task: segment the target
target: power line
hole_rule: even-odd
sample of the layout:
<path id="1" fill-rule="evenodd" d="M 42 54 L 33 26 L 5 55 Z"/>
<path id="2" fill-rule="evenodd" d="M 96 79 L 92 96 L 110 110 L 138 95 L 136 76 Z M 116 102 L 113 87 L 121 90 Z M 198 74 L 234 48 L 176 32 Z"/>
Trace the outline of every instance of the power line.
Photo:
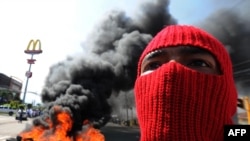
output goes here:
<path id="1" fill-rule="evenodd" d="M 233 67 L 236 67 L 244 65 L 249 63 L 250 65 L 250 60 L 246 60 L 244 61 L 233 65 Z"/>

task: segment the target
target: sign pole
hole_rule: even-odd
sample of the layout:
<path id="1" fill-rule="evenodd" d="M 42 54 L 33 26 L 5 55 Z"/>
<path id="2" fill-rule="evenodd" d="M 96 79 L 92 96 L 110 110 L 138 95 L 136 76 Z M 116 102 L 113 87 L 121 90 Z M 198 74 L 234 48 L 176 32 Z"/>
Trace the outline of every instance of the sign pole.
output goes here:
<path id="1" fill-rule="evenodd" d="M 27 48 L 24 52 L 27 54 L 30 54 L 31 56 L 31 58 L 29 59 L 27 59 L 27 61 L 29 65 L 29 70 L 25 73 L 27 74 L 25 74 L 27 78 L 24 92 L 23 99 L 24 100 L 22 100 L 25 105 L 25 100 L 27 91 L 29 78 L 33 77 L 32 76 L 31 68 L 32 64 L 34 64 L 36 60 L 32 58 L 34 57 L 33 56 L 36 54 L 38 54 L 42 53 L 41 47 L 41 43 L 40 40 L 30 40 L 29 44 L 28 44 Z M 38 43 L 38 48 L 36 47 L 37 45 Z M 32 49 L 31 47 L 32 45 Z"/>
<path id="2" fill-rule="evenodd" d="M 23 97 L 23 103 L 25 103 L 25 101 L 27 90 L 29 78 L 31 77 L 30 74 L 31 76 L 30 72 L 31 74 L 31 68 L 32 64 L 29 64 L 29 68 L 27 72 L 26 73 L 26 78 L 27 76 L 26 83 Z M 33 53 L 31 56 L 31 59 L 33 59 Z"/>

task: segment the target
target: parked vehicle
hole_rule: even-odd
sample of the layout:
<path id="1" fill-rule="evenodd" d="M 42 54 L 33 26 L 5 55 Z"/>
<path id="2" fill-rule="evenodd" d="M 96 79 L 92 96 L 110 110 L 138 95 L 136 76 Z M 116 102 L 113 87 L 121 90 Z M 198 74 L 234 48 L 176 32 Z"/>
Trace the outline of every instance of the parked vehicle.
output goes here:
<path id="1" fill-rule="evenodd" d="M 33 110 L 32 113 L 32 117 L 36 117 L 40 115 L 41 113 L 41 111 L 37 110 Z"/>
<path id="2" fill-rule="evenodd" d="M 28 115 L 26 111 L 24 109 L 22 112 L 22 120 L 27 120 L 28 119 Z M 21 110 L 18 110 L 16 113 L 15 118 L 17 120 L 21 119 L 20 118 L 21 112 Z"/>
<path id="3" fill-rule="evenodd" d="M 11 107 L 4 105 L 0 105 L 0 113 L 4 113 L 10 115 L 8 116 L 12 116 L 16 111 L 16 110 L 11 108 Z"/>

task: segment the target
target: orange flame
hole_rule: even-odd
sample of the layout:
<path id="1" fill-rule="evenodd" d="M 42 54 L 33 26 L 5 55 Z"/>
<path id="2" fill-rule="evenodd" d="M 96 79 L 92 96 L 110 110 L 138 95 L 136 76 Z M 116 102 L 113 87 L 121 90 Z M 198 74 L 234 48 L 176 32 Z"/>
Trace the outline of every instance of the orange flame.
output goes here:
<path id="1" fill-rule="evenodd" d="M 87 130 L 81 131 L 82 132 L 76 134 L 76 136 L 68 136 L 69 131 L 71 131 L 73 123 L 73 121 L 69 113 L 65 111 L 61 110 L 61 108 L 55 105 L 54 109 L 59 112 L 56 116 L 56 123 L 52 123 L 51 119 L 47 119 L 46 121 L 49 125 L 49 129 L 46 129 L 41 126 L 33 126 L 31 130 L 22 132 L 18 135 L 22 138 L 22 141 L 30 140 L 37 141 L 74 141 L 72 140 L 79 141 L 105 141 L 104 135 L 100 133 L 100 131 L 94 128 L 90 125 L 88 120 L 85 120 L 83 124 L 89 124 Z"/>
<path id="2" fill-rule="evenodd" d="M 91 126 L 89 126 L 86 132 L 84 132 L 80 134 L 76 137 L 76 141 L 105 141 L 105 140 L 104 136 L 100 133 L 100 131 L 96 129 Z"/>

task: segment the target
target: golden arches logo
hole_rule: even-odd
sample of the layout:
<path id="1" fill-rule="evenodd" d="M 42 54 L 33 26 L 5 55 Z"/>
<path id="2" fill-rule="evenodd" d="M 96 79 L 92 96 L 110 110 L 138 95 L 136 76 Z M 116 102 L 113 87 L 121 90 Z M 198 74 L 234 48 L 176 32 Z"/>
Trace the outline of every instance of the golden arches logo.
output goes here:
<path id="1" fill-rule="evenodd" d="M 28 45 L 26 51 L 25 49 L 25 53 L 30 54 L 38 54 L 42 53 L 41 46 L 41 42 L 38 38 L 38 40 L 32 40 L 34 39 L 30 40 L 30 41 Z M 38 44 L 38 49 L 37 47 Z M 32 45 L 32 50 L 31 48 Z"/>

